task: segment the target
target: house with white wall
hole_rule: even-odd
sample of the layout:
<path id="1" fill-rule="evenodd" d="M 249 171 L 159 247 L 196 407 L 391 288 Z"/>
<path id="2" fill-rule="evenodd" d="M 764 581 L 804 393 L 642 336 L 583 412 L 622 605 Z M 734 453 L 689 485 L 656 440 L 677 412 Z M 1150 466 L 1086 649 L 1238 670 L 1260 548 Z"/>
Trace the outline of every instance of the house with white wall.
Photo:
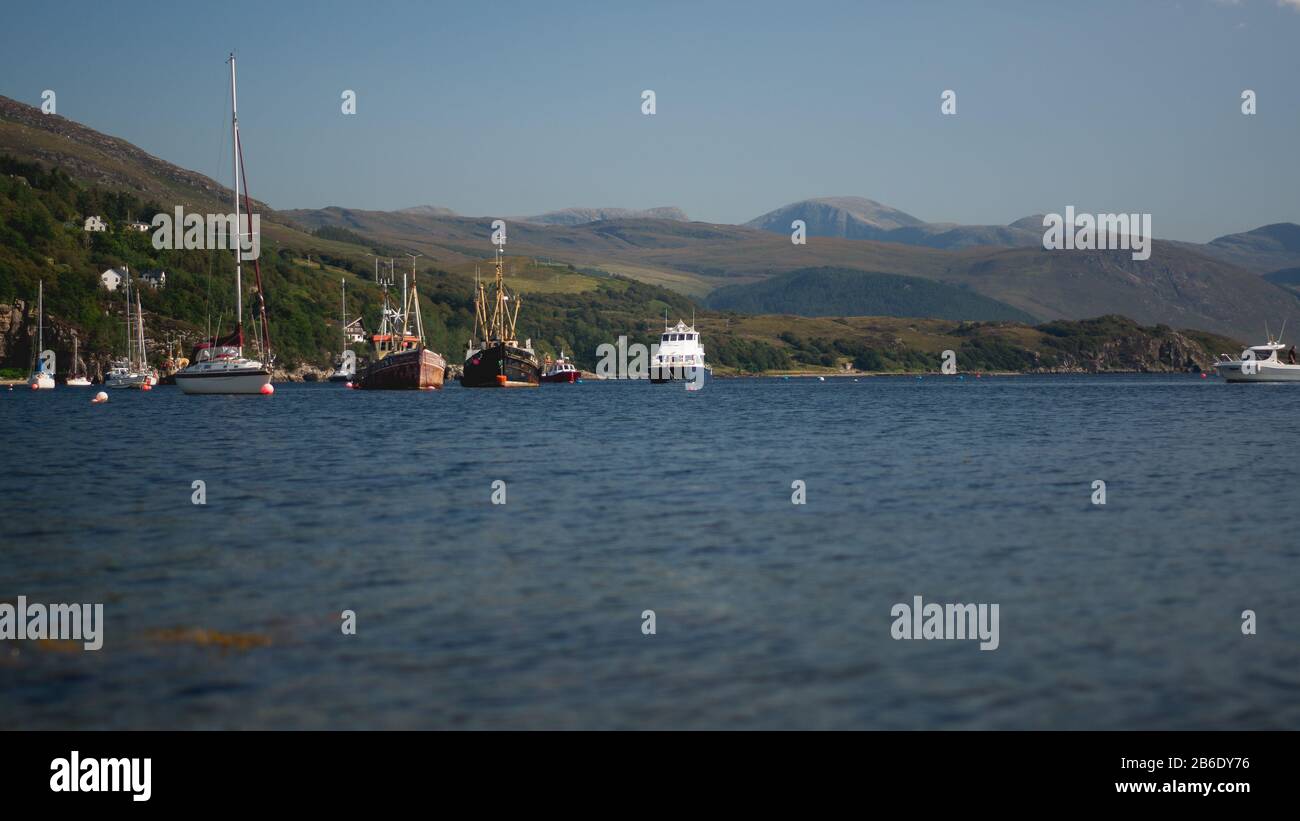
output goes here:
<path id="1" fill-rule="evenodd" d="M 100 276 L 102 287 L 111 292 L 116 291 L 126 277 L 126 271 L 116 268 L 109 268 L 102 272 Z"/>

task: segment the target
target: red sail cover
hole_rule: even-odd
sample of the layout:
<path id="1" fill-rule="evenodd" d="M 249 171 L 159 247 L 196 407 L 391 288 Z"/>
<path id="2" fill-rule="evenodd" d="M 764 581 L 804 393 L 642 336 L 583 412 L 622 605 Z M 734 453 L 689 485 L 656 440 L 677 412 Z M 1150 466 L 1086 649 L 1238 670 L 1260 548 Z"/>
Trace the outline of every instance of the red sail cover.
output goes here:
<path id="1" fill-rule="evenodd" d="M 225 337 L 206 340 L 195 345 L 191 358 L 191 361 L 196 363 L 202 361 L 228 358 L 237 356 L 242 345 L 242 328 L 237 328 L 233 333 Z"/>

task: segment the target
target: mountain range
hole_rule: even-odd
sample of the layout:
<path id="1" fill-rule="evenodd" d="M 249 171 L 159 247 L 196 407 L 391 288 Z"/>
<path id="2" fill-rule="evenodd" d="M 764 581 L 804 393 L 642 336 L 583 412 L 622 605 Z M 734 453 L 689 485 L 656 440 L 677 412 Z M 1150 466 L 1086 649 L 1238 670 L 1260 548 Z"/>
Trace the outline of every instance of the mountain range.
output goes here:
<path id="1" fill-rule="evenodd" d="M 1300 328 L 1300 301 L 1288 285 L 1260 275 L 1300 267 L 1300 225 L 1281 223 L 1218 238 L 1206 244 L 1155 240 L 1150 260 L 1136 261 L 1123 251 L 1047 251 L 1042 248 L 1042 217 L 1027 217 L 1001 227 L 930 223 L 876 201 L 834 196 L 791 203 L 741 225 L 690 222 L 680 209 L 572 208 L 508 221 L 509 253 L 569 263 L 579 270 L 616 274 L 674 290 L 720 309 L 822 315 L 908 311 L 928 316 L 988 320 L 1022 317 L 1043 321 L 1121 314 L 1143 323 L 1203 330 L 1253 340 L 1267 321 L 1274 325 L 1288 317 Z M 126 191 L 167 208 L 177 204 L 225 209 L 229 189 L 207 177 L 159 159 L 126 142 L 0 96 L 0 153 L 58 166 L 83 184 Z M 371 267 L 365 252 L 383 249 L 419 251 L 428 263 L 446 268 L 470 266 L 491 256 L 491 216 L 467 217 L 431 204 L 387 212 L 336 207 L 278 211 L 260 204 L 265 241 L 318 250 Z M 804 219 L 809 237 L 805 245 L 790 242 L 790 221 Z"/>

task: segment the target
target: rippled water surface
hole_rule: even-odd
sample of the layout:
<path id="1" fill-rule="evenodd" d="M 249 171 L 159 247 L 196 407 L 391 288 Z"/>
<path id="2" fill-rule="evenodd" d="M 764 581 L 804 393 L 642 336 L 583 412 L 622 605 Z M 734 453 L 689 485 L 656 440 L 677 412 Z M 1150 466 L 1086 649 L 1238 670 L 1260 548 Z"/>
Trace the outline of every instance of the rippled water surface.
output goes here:
<path id="1" fill-rule="evenodd" d="M 184 397 L 175 388 L 113 393 L 108 405 L 90 405 L 90 389 L 0 390 L 5 466 L 0 475 L 0 600 L 105 603 L 105 645 L 98 653 L 33 642 L 0 642 L 0 728 L 646 727 L 651 728 L 1300 728 L 1300 386 L 1229 386 L 1213 378 L 1085 377 L 717 380 L 698 392 L 641 383 L 587 383 L 528 391 L 352 392 L 333 385 L 281 385 L 273 397 Z M 983 653 L 972 641 L 893 641 L 890 608 L 918 594 L 927 601 L 999 603 L 1000 649 Z M 1242 636 L 1241 612 L 1258 613 L 1258 635 Z M 340 611 L 356 611 L 357 635 L 341 634 Z M 807 482 L 807 505 L 790 504 L 794 480 Z M 1107 482 L 1107 505 L 1090 503 L 1095 479 Z M 207 505 L 191 504 L 193 480 L 206 482 Z M 655 610 L 657 634 L 643 636 L 641 613 Z M 491 505 L 493 481 L 506 482 L 506 505 Z"/>

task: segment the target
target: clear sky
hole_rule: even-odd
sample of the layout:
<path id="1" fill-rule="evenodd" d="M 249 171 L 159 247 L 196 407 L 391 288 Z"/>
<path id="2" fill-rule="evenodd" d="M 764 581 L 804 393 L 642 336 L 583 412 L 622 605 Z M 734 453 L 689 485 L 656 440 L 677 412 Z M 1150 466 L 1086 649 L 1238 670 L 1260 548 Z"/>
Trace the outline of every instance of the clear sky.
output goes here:
<path id="1" fill-rule="evenodd" d="M 379 210 L 434 203 L 473 216 L 521 215 L 570 206 L 681 207 L 694 219 L 739 223 L 799 198 L 840 195 L 867 196 L 931 221 L 1002 224 L 1032 213 L 1065 210 L 1151 212 L 1156 236 L 1199 241 L 1272 222 L 1300 220 L 1300 0 L 1143 0 L 938 2 L 624 2 L 259 2 L 153 4 L 9 2 L 0 31 L 0 93 L 39 106 L 42 89 L 56 90 L 58 113 L 129 141 L 167 160 L 229 181 L 226 53 L 239 53 L 241 121 L 252 194 L 278 208 L 341 206 Z M 1242 90 L 1258 93 L 1258 115 L 1241 115 Z M 957 116 L 939 114 L 944 89 L 957 93 Z M 342 90 L 357 92 L 357 115 L 341 114 Z M 657 114 L 641 114 L 643 89 L 657 94 Z"/>

